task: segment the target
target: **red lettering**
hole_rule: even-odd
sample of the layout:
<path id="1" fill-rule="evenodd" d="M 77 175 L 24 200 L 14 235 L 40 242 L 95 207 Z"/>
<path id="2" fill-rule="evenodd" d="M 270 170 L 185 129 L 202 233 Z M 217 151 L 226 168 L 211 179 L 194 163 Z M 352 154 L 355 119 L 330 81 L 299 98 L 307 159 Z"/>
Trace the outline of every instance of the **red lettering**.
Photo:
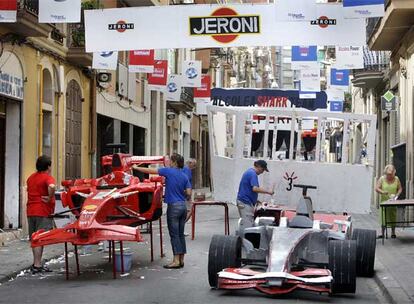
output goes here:
<path id="1" fill-rule="evenodd" d="M 287 108 L 287 98 L 286 97 L 282 97 L 283 101 L 283 105 L 282 106 Z"/>
<path id="2" fill-rule="evenodd" d="M 274 99 L 275 98 L 271 97 L 269 103 L 269 107 L 274 107 Z"/>
<path id="3" fill-rule="evenodd" d="M 258 96 L 257 101 L 258 99 L 258 106 L 261 107 L 262 105 L 262 101 L 263 103 L 262 98 L 262 96 Z"/>

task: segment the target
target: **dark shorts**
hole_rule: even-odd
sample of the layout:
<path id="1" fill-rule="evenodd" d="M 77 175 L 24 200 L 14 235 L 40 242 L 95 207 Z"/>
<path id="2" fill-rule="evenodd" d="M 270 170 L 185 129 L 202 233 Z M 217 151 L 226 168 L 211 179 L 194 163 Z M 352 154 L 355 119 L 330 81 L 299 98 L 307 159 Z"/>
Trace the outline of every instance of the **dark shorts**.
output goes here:
<path id="1" fill-rule="evenodd" d="M 41 229 L 48 230 L 50 230 L 54 228 L 54 222 L 52 218 L 45 217 L 31 216 L 32 217 L 28 217 L 28 221 L 29 237 L 31 240 L 31 235 L 35 232 Z"/>

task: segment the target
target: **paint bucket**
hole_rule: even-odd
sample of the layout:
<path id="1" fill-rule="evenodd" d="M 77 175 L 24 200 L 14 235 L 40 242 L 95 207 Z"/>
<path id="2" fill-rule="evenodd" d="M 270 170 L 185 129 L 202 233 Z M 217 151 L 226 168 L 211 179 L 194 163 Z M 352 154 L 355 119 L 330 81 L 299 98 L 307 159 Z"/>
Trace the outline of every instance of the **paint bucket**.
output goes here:
<path id="1" fill-rule="evenodd" d="M 130 271 L 132 267 L 132 252 L 124 251 L 123 256 L 124 272 L 130 272 Z M 117 272 L 121 272 L 122 271 L 121 266 L 121 256 L 119 251 L 116 251 L 115 254 L 116 270 Z"/>

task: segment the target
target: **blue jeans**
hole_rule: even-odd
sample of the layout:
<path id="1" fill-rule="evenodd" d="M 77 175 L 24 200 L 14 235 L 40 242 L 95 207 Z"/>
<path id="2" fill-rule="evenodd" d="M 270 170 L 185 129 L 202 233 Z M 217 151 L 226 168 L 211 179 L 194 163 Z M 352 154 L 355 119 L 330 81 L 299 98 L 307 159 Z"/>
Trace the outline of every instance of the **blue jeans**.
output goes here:
<path id="1" fill-rule="evenodd" d="M 171 241 L 172 250 L 174 255 L 185 254 L 186 252 L 186 245 L 184 233 L 184 229 L 187 213 L 186 202 L 180 202 L 173 204 L 168 204 L 167 213 L 167 221 L 169 233 Z"/>

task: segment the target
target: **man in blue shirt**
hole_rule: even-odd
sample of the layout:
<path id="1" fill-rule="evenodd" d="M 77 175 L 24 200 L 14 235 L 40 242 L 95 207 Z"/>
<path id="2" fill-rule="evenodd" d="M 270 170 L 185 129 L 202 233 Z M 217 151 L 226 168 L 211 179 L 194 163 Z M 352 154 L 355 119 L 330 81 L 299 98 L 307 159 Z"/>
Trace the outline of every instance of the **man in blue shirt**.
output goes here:
<path id="1" fill-rule="evenodd" d="M 266 161 L 262 160 L 254 161 L 254 167 L 249 169 L 245 171 L 241 179 L 238 192 L 237 199 L 237 205 L 239 213 L 241 219 L 239 229 L 240 234 L 245 228 L 252 227 L 254 223 L 254 208 L 258 197 L 258 193 L 273 195 L 275 191 L 268 191 L 260 187 L 259 186 L 258 176 L 265 172 L 263 171 L 269 172 L 268 170 Z"/>
<path id="2" fill-rule="evenodd" d="M 184 227 L 187 214 L 187 210 L 186 203 L 187 199 L 191 197 L 191 186 L 187 176 L 182 171 L 184 164 L 184 160 L 182 156 L 178 154 L 173 154 L 170 159 L 171 163 L 171 167 L 167 168 L 145 168 L 134 165 L 133 169 L 146 174 L 158 174 L 165 177 L 165 190 L 164 201 L 168 204 L 167 213 L 167 223 L 174 257 L 172 263 L 163 266 L 164 268 L 171 269 L 175 269 L 184 267 L 184 256 L 186 253 L 186 246 L 184 234 Z"/>
<path id="3" fill-rule="evenodd" d="M 192 170 L 194 170 L 196 168 L 197 162 L 195 159 L 191 158 L 186 162 L 187 164 L 182 170 L 187 176 L 191 185 L 192 186 L 193 186 L 192 181 Z"/>
<path id="4" fill-rule="evenodd" d="M 193 171 L 196 167 L 197 162 L 195 159 L 191 158 L 186 162 L 187 164 L 182 170 L 187 176 L 189 180 L 192 189 L 193 186 L 192 179 L 192 169 Z M 187 214 L 186 223 L 191 218 L 191 199 L 187 201 Z M 186 237 L 188 234 L 185 233 Z"/>

